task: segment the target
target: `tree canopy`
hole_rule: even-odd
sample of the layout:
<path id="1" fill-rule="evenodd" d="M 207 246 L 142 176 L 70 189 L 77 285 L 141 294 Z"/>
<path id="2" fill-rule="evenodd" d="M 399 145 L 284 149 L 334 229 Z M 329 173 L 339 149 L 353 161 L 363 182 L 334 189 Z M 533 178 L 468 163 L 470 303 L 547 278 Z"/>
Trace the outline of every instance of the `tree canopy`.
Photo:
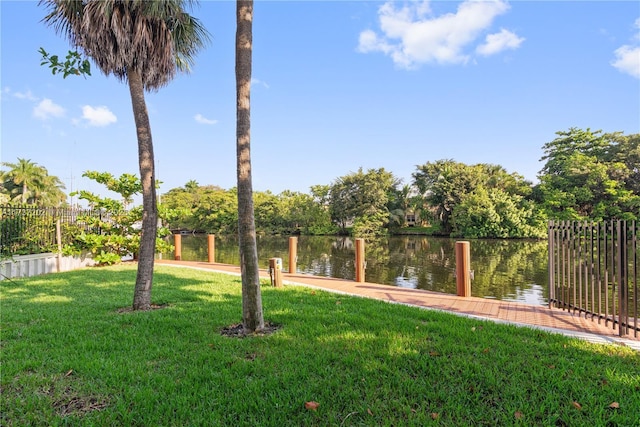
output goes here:
<path id="1" fill-rule="evenodd" d="M 33 204 L 43 206 L 52 206 L 56 207 L 65 204 L 66 200 L 66 194 L 62 191 L 65 187 L 59 178 L 49 174 L 46 168 L 37 164 L 29 159 L 18 158 L 17 162 L 13 163 L 7 162 L 1 164 L 9 169 L 0 173 L 2 189 L 2 193 L 7 195 L 7 198 L 13 202 L 25 204 Z"/>

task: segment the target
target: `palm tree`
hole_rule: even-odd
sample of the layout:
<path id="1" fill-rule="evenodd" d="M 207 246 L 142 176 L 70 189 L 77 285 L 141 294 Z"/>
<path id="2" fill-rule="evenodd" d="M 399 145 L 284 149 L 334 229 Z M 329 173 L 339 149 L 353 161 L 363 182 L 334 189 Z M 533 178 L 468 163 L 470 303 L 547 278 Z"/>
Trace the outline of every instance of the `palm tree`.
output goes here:
<path id="1" fill-rule="evenodd" d="M 36 196 L 36 191 L 44 185 L 47 174 L 46 169 L 29 159 L 18 158 L 18 163 L 12 163 L 4 162 L 3 165 L 11 169 L 3 173 L 2 177 L 3 185 L 12 196 L 12 200 L 18 201 L 24 204 L 30 202 L 35 202 Z"/>
<path id="2" fill-rule="evenodd" d="M 118 79 L 128 83 L 137 133 L 139 166 L 141 179 L 143 212 L 141 242 L 133 305 L 133 310 L 147 310 L 151 308 L 151 293 L 157 225 L 156 181 L 152 137 L 144 91 L 157 90 L 167 84 L 175 75 L 177 71 L 189 71 L 195 54 L 208 41 L 208 34 L 199 21 L 185 12 L 183 7 L 196 2 L 187 0 L 40 0 L 50 9 L 43 21 L 66 36 L 72 44 L 93 60 L 105 75 L 113 74 Z"/>
<path id="3" fill-rule="evenodd" d="M 252 62 L 252 36 L 253 0 L 237 0 L 236 15 L 237 19 L 236 42 L 236 63 L 235 67 L 237 100 L 237 183 L 239 243 L 242 285 L 243 317 L 243 327 L 245 332 L 254 332 L 264 329 L 264 323 L 259 278 L 259 271 L 256 238 L 251 169 L 250 144 L 250 93 Z"/>
<path id="4" fill-rule="evenodd" d="M 66 199 L 66 194 L 62 191 L 65 187 L 61 180 L 56 176 L 48 174 L 46 168 L 43 168 L 45 174 L 39 184 L 35 189 L 33 193 L 34 197 L 34 202 L 37 204 L 47 206 L 53 206 L 58 207 L 65 203 Z"/>

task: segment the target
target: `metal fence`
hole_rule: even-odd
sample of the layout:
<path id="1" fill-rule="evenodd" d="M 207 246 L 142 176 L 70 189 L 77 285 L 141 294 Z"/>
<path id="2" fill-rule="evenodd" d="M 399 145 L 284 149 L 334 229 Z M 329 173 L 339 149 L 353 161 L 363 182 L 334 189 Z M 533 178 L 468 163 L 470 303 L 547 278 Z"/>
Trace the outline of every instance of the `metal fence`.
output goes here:
<path id="1" fill-rule="evenodd" d="M 81 218 L 92 217 L 101 217 L 103 213 L 97 210 L 70 208 L 49 208 L 30 206 L 22 206 L 0 205 L 0 256 L 4 257 L 9 256 L 42 253 L 54 250 L 57 246 L 56 231 L 58 222 L 60 222 L 62 244 L 70 243 L 72 238 L 72 228 L 76 231 L 95 231 Z"/>
<path id="2" fill-rule="evenodd" d="M 640 258 L 640 222 L 634 221 L 611 220 L 602 222 L 550 221 L 548 228 L 549 254 L 549 305 L 574 312 L 618 330 L 620 336 L 632 334 L 637 338 L 640 330 L 638 307 L 638 287 L 639 281 L 638 262 Z"/>

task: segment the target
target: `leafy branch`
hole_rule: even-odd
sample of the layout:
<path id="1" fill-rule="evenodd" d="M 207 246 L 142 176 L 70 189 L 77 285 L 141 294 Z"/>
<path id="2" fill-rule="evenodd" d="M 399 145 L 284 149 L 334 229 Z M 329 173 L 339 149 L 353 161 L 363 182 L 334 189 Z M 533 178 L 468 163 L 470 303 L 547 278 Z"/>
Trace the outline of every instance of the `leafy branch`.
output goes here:
<path id="1" fill-rule="evenodd" d="M 72 74 L 74 75 L 91 76 L 90 67 L 90 63 L 88 59 L 83 59 L 81 55 L 76 51 L 69 51 L 64 62 L 61 62 L 58 55 L 51 55 L 41 47 L 38 51 L 42 56 L 41 66 L 48 65 L 54 75 L 58 73 L 63 73 L 63 79 Z"/>

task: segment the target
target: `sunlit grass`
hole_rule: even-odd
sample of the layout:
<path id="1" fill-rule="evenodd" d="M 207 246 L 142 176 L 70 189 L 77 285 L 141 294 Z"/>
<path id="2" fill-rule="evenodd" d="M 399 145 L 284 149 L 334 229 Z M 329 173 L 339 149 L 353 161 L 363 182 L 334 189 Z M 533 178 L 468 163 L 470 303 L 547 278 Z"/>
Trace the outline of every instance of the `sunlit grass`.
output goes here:
<path id="1" fill-rule="evenodd" d="M 274 288 L 263 286 L 263 302 L 266 320 L 282 326 L 275 334 L 241 339 L 221 336 L 222 328 L 241 321 L 241 282 L 237 276 L 159 266 L 155 276 L 153 301 L 164 308 L 146 312 L 125 311 L 131 304 L 136 269 L 130 265 L 108 268 L 97 268 L 27 279 L 0 282 L 2 389 L 1 425 L 184 426 L 188 425 L 263 426 L 535 425 L 637 426 L 640 403 L 640 355 L 626 347 L 597 345 L 541 331 L 491 323 L 408 307 L 296 287 Z M 304 408 L 309 400 L 320 403 L 316 411 Z"/>

